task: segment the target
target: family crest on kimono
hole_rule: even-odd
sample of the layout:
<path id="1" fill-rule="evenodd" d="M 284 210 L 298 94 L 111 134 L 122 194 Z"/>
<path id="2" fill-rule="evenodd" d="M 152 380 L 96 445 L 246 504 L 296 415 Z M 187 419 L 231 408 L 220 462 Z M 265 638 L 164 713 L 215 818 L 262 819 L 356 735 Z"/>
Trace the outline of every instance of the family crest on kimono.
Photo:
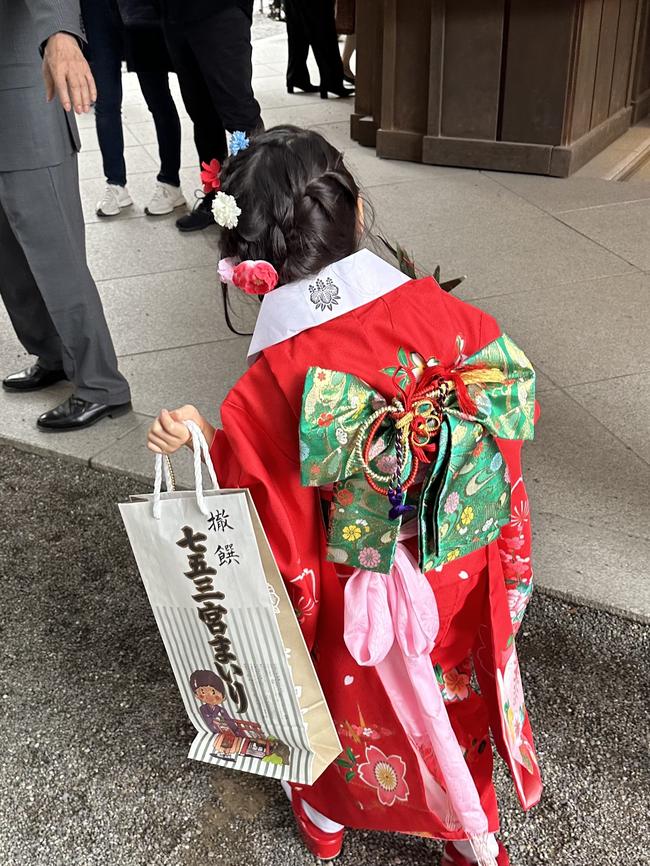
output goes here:
<path id="1" fill-rule="evenodd" d="M 249 367 L 221 405 L 222 429 L 216 430 L 193 406 L 162 412 L 149 431 L 148 446 L 167 454 L 188 443 L 187 419 L 203 430 L 222 486 L 250 490 L 285 582 L 344 749 L 312 786 L 285 785 L 305 844 L 318 858 L 334 858 L 342 849 L 344 828 L 388 830 L 445 840 L 443 863 L 508 864 L 506 849 L 497 839 L 498 817 L 490 734 L 510 770 L 522 807 L 529 810 L 541 796 L 541 779 L 523 694 L 515 641 L 532 589 L 530 509 L 521 470 L 521 444 L 533 436 L 536 411 L 534 370 L 525 355 L 489 315 L 443 291 L 432 277 L 414 279 L 364 247 L 364 213 L 360 192 L 340 153 L 316 132 L 281 126 L 260 134 L 223 165 L 213 211 L 221 230 L 221 279 L 245 292 L 264 296 L 249 350 Z"/>

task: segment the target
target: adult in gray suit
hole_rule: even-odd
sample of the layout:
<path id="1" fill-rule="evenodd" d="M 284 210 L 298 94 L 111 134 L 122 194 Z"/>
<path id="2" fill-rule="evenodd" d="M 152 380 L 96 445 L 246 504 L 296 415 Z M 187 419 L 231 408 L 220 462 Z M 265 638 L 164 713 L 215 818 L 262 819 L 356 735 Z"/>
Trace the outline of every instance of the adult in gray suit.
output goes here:
<path id="1" fill-rule="evenodd" d="M 18 337 L 27 351 L 38 358 L 33 365 L 4 379 L 3 388 L 16 392 L 41 389 L 66 378 L 75 386 L 71 398 L 39 417 L 37 424 L 45 430 L 68 430 L 86 427 L 104 417 L 130 410 L 130 386 L 118 371 L 117 360 L 98 292 L 86 262 L 84 224 L 78 188 L 77 157 L 80 143 L 73 111 L 88 111 L 96 95 L 92 75 L 79 47 L 84 34 L 77 0 L 0 0 L 0 209 L 0 292 Z"/>

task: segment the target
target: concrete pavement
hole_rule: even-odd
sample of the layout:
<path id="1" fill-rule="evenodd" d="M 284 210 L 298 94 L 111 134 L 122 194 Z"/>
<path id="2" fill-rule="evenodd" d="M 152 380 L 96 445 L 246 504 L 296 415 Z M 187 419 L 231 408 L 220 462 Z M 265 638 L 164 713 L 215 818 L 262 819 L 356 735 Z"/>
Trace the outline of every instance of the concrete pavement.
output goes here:
<path id="1" fill-rule="evenodd" d="M 283 26 L 262 20 L 254 46 L 255 87 L 267 126 L 287 122 L 315 126 L 343 150 L 374 205 L 379 229 L 409 247 L 423 267 L 441 264 L 444 276 L 469 275 L 457 293 L 497 317 L 506 331 L 523 346 L 538 369 L 542 415 L 536 440 L 524 450 L 534 515 L 537 584 L 559 595 L 650 622 L 650 582 L 647 578 L 650 546 L 650 448 L 648 441 L 650 410 L 648 327 L 650 311 L 650 182 L 615 183 L 584 176 L 566 180 L 435 167 L 380 160 L 348 139 L 350 102 L 303 95 L 287 96 L 284 87 L 286 48 Z M 89 262 L 100 289 L 122 367 L 133 387 L 135 413 L 80 433 L 51 436 L 37 431 L 34 418 L 70 393 L 65 385 L 34 395 L 0 394 L 0 438 L 24 448 L 55 453 L 150 480 L 153 466 L 144 445 L 145 429 L 159 409 L 191 402 L 216 421 L 221 398 L 244 370 L 246 338 L 234 338 L 225 327 L 217 293 L 215 267 L 218 255 L 214 230 L 183 236 L 174 228 L 174 217 L 147 218 L 143 210 L 156 173 L 155 131 L 133 75 L 126 75 L 124 115 L 129 187 L 136 204 L 114 220 L 98 220 L 93 209 L 104 183 L 92 116 L 82 118 L 81 186 L 86 215 Z M 5 315 L 0 313 L 0 369 L 9 373 L 28 362 Z M 189 198 L 198 184 L 190 123 L 178 98 L 183 127 L 183 187 Z M 256 305 L 241 301 L 241 327 L 252 326 Z M 177 472 L 181 481 L 190 481 L 188 455 L 183 456 Z"/>

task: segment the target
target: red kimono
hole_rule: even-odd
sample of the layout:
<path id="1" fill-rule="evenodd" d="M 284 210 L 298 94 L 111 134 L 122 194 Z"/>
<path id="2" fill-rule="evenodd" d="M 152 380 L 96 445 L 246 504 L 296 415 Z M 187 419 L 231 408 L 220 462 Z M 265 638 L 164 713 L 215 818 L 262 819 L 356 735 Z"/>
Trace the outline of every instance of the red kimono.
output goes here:
<path id="1" fill-rule="evenodd" d="M 381 394 L 390 382 L 380 371 L 393 363 L 399 346 L 453 365 L 460 335 L 468 357 L 501 335 L 497 322 L 485 313 L 443 292 L 432 278 L 407 282 L 384 263 L 370 269 L 373 278 L 360 278 L 362 266 L 369 261 L 367 252 L 353 267 L 335 268 L 334 277 L 302 282 L 303 295 L 286 293 L 286 301 L 302 297 L 307 310 L 292 322 L 291 304 L 278 301 L 265 322 L 266 335 L 254 341 L 262 352 L 225 399 L 221 411 L 223 428 L 216 436 L 210 452 L 223 488 L 249 487 L 290 594 L 344 748 L 341 755 L 310 788 L 299 789 L 302 798 L 321 813 L 348 827 L 397 831 L 450 839 L 464 838 L 461 830 L 449 828 L 428 806 L 420 768 L 422 756 L 416 754 L 374 669 L 357 665 L 343 641 L 343 591 L 350 570 L 327 561 L 322 502 L 323 490 L 301 485 L 298 429 L 306 374 L 311 365 L 353 373 Z M 492 754 L 489 732 L 509 766 L 523 807 L 529 809 L 540 798 L 541 782 L 520 683 L 514 639 L 532 588 L 528 499 L 521 476 L 521 442 L 498 440 L 512 488 L 511 519 L 495 542 L 425 574 L 437 601 L 440 625 L 431 659 L 453 728 L 478 791 L 491 833 L 498 829 L 497 803 L 492 780 Z M 354 298 L 354 286 L 361 280 L 367 283 Z M 473 688 L 472 671 L 476 673 L 481 693 Z M 317 325 L 316 313 L 324 313 L 324 321 Z M 415 554 L 416 539 L 407 544 Z M 373 289 L 373 279 L 385 282 Z"/>

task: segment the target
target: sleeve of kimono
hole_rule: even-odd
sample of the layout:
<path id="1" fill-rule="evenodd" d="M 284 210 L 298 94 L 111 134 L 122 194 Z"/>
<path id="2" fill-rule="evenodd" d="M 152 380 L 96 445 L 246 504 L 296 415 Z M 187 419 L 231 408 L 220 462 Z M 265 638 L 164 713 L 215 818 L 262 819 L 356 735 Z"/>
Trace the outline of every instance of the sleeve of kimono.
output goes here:
<path id="1" fill-rule="evenodd" d="M 211 447 L 211 455 L 221 486 L 225 488 L 246 488 L 250 491 L 309 648 L 313 645 L 319 608 L 321 547 L 324 542 L 322 514 L 318 489 L 301 486 L 300 479 L 298 418 L 275 381 L 263 356 L 254 365 L 222 406 L 221 412 L 223 429 L 217 431 Z"/>
<path id="2" fill-rule="evenodd" d="M 503 527 L 497 542 L 504 572 L 509 607 L 514 634 L 519 630 L 524 614 L 532 593 L 533 581 L 533 572 L 531 558 L 531 531 L 529 501 L 523 477 L 521 457 L 523 442 L 519 440 L 496 439 L 508 469 L 511 487 L 511 521 Z M 493 318 L 484 314 L 481 321 L 481 342 L 486 343 L 501 336 L 501 329 Z M 536 403 L 535 414 L 535 423 L 539 415 L 539 407 Z"/>
<path id="3" fill-rule="evenodd" d="M 521 442 L 504 442 L 500 439 L 499 444 L 509 469 L 511 480 L 511 521 L 503 527 L 497 542 L 501 559 L 507 592 L 509 609 L 514 633 L 518 632 L 527 606 L 532 593 L 533 573 L 531 558 L 531 531 L 529 501 L 521 470 Z M 508 446 L 519 446 L 516 450 Z"/>

